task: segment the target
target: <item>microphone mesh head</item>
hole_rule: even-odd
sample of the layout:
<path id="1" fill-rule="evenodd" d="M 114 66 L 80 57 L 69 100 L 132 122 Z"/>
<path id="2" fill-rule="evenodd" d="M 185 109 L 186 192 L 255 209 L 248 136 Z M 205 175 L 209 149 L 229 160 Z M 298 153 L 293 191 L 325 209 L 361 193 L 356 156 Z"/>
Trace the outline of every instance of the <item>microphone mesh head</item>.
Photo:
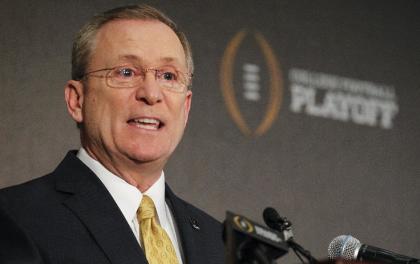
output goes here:
<path id="1" fill-rule="evenodd" d="M 268 207 L 264 209 L 263 214 L 263 218 L 265 222 L 269 227 L 273 228 L 272 225 L 276 223 L 280 218 L 281 221 L 281 218 L 278 213 L 275 209 L 271 207 Z"/>
<path id="2" fill-rule="evenodd" d="M 359 250 L 361 246 L 361 244 L 359 240 L 349 235 L 342 235 L 333 239 L 329 245 L 328 250 L 328 255 L 330 259 L 342 258 L 343 259 L 349 260 L 353 260 L 357 259 L 357 255 Z"/>

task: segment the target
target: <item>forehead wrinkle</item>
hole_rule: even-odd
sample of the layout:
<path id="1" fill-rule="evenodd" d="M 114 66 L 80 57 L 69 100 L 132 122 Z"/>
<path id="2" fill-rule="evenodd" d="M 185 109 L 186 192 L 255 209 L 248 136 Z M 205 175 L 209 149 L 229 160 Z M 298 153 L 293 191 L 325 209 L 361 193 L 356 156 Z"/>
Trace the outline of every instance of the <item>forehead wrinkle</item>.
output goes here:
<path id="1" fill-rule="evenodd" d="M 135 55 L 129 54 L 118 55 L 118 60 L 130 61 L 131 62 L 141 63 L 143 60 L 139 57 Z"/>
<path id="2" fill-rule="evenodd" d="M 183 71 L 190 70 L 183 46 L 178 36 L 176 36 L 172 29 L 158 21 L 128 20 L 123 20 L 119 21 L 112 21 L 100 29 L 97 33 L 95 40 L 97 44 L 101 43 L 104 48 L 118 49 L 117 45 L 128 46 L 129 49 L 120 54 L 116 53 L 114 59 L 108 56 L 105 63 L 124 63 L 124 62 L 147 66 L 160 66 L 155 64 L 166 63 L 171 64 Z M 148 27 L 155 27 L 160 25 L 166 27 L 160 30 L 170 29 L 171 33 L 179 43 L 171 43 L 174 45 L 167 46 L 165 42 L 161 51 L 157 50 L 152 50 L 152 53 L 145 49 L 149 44 L 153 46 L 157 43 L 149 43 L 150 37 L 140 41 L 139 38 L 148 32 L 153 29 Z M 139 28 L 138 23 L 142 23 L 141 27 L 145 26 L 144 31 L 148 31 L 146 32 L 138 32 L 134 30 Z M 121 25 L 125 25 L 126 24 L 131 27 L 123 27 L 124 31 L 120 29 Z M 117 38 L 113 33 L 124 34 Z M 146 47 L 143 47 L 143 42 L 145 42 Z M 154 38 L 150 38 L 155 42 Z"/>
<path id="3" fill-rule="evenodd" d="M 138 64 L 140 65 L 144 64 L 145 60 L 140 57 L 136 55 L 130 54 L 123 54 L 118 56 L 118 60 L 121 61 L 126 61 L 130 62 L 134 64 Z M 158 59 L 158 61 L 165 63 L 172 63 L 176 65 L 177 66 L 182 66 L 182 64 L 179 60 L 178 58 L 170 57 L 163 57 Z"/>

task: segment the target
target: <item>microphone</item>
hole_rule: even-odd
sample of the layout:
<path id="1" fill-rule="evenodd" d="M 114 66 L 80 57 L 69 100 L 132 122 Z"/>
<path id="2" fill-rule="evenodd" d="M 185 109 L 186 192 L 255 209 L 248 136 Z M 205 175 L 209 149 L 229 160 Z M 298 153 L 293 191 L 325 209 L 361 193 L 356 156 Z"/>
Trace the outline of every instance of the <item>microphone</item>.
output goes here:
<path id="1" fill-rule="evenodd" d="M 405 256 L 383 249 L 363 244 L 357 239 L 349 235 L 342 235 L 333 239 L 329 245 L 328 250 L 328 255 L 330 259 L 343 258 L 341 259 L 350 260 L 373 261 L 377 262 L 401 264 L 420 263 L 420 260 L 411 257 Z"/>
<path id="2" fill-rule="evenodd" d="M 292 224 L 287 218 L 281 217 L 275 209 L 270 207 L 266 207 L 263 212 L 263 218 L 268 227 L 283 233 L 284 238 L 290 248 L 292 248 L 295 253 L 304 264 L 303 258 L 302 260 L 301 255 L 307 259 L 310 264 L 320 263 L 313 257 L 309 251 L 305 249 L 300 245 L 293 239 L 293 233 L 291 228 Z"/>
<path id="3" fill-rule="evenodd" d="M 283 217 L 281 217 L 275 209 L 271 207 L 268 207 L 264 209 L 263 213 L 263 217 L 264 221 L 267 225 L 269 227 L 280 232 L 284 234 L 284 239 L 287 241 L 293 238 L 293 233 L 291 228 L 292 224 L 287 218 Z"/>

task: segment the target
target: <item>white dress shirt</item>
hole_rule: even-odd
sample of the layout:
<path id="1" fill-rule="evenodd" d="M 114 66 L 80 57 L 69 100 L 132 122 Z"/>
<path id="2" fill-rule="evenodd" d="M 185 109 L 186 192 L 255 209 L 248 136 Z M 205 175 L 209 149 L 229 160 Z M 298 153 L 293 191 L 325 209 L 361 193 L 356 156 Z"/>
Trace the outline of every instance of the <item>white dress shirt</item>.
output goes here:
<path id="1" fill-rule="evenodd" d="M 155 205 L 157 213 L 157 220 L 161 226 L 167 233 L 175 249 L 179 263 L 182 264 L 181 249 L 177 240 L 176 229 L 174 223 L 172 214 L 165 200 L 165 178 L 163 170 L 159 178 L 147 191 L 142 194 L 136 187 L 128 183 L 121 178 L 111 172 L 100 163 L 89 155 L 83 147 L 78 152 L 77 157 L 88 167 L 94 172 L 104 185 L 111 195 L 121 211 L 140 245 L 141 245 L 139 225 L 136 214 L 141 202 L 143 195 L 148 195 L 153 201 Z"/>

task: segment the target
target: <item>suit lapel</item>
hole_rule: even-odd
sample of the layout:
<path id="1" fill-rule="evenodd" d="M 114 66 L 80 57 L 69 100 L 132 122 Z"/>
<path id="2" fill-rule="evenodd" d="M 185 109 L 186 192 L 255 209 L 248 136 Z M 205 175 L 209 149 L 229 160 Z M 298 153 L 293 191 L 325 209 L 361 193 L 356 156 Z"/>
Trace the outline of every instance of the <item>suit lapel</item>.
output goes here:
<path id="1" fill-rule="evenodd" d="M 166 197 L 170 204 L 173 210 L 172 210 L 175 221 L 178 228 L 178 232 L 181 239 L 182 248 L 184 255 L 184 264 L 189 263 L 202 263 L 199 261 L 203 259 L 203 252 L 198 252 L 197 248 L 198 249 L 203 247 L 198 246 L 202 240 L 199 225 L 194 215 L 193 216 L 186 206 L 186 204 L 174 194 L 171 190 L 167 184 L 166 187 Z"/>
<path id="2" fill-rule="evenodd" d="M 56 187 L 59 192 L 64 192 L 73 194 L 62 203 L 73 212 L 87 228 L 98 245 L 102 250 L 112 264 L 132 264 L 136 263 L 143 264 L 147 263 L 146 259 L 137 241 L 125 219 L 118 207 L 109 193 L 100 181 L 89 168 L 85 166 L 75 155 L 75 153 L 69 153 L 55 171 L 57 175 Z"/>

